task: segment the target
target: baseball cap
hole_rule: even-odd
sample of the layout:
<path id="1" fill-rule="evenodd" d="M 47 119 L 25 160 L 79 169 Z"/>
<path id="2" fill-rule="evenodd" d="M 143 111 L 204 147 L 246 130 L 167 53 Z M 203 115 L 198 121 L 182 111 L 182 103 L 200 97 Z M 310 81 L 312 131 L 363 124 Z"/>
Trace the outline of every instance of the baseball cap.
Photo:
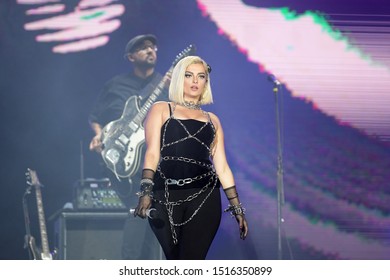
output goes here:
<path id="1" fill-rule="evenodd" d="M 152 43 L 156 45 L 157 41 L 157 39 L 155 35 L 151 34 L 144 34 L 136 36 L 130 40 L 127 44 L 125 48 L 125 54 L 123 55 L 127 56 L 128 54 L 133 52 L 140 44 L 146 40 L 148 40 L 152 42 Z"/>

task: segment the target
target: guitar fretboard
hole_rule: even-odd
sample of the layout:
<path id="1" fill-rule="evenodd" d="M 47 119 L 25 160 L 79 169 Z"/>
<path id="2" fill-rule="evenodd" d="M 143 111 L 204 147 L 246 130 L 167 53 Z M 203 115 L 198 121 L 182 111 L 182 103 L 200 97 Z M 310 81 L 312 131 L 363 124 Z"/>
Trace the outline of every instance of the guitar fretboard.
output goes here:
<path id="1" fill-rule="evenodd" d="M 36 195 L 36 199 L 38 212 L 38 216 L 40 229 L 42 248 L 42 258 L 46 258 L 51 259 L 50 251 L 49 250 L 49 246 L 48 242 L 46 225 L 44 211 L 43 207 L 43 203 L 41 191 L 41 187 L 38 185 L 35 186 Z"/>

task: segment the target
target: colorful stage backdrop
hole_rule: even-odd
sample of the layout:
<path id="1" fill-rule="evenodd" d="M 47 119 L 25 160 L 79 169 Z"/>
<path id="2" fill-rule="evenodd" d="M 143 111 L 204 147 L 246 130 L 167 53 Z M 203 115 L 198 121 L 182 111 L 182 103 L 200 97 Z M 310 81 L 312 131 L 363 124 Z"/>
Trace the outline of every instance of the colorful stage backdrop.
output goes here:
<path id="1" fill-rule="evenodd" d="M 51 216 L 73 199 L 73 186 L 80 176 L 80 157 L 84 156 L 84 175 L 92 178 L 97 176 L 97 156 L 88 152 L 88 144 L 92 136 L 87 120 L 88 113 L 105 81 L 115 75 L 129 70 L 129 65 L 123 58 L 124 46 L 131 37 L 141 33 L 152 33 L 158 36 L 159 55 L 158 70 L 164 73 L 179 52 L 190 44 L 195 44 L 199 53 L 212 67 L 211 80 L 216 104 L 206 107 L 220 116 L 225 130 L 227 151 L 250 225 L 250 236 L 245 242 L 239 240 L 235 221 L 226 214 L 208 257 L 212 259 L 278 259 L 277 179 L 278 155 L 277 143 L 276 108 L 280 109 L 285 202 L 282 211 L 284 221 L 281 228 L 283 259 L 390 259 L 390 7 L 386 0 L 341 0 L 337 1 L 199 0 L 186 1 L 174 0 L 75 0 L 71 1 L 49 0 L 13 0 L 0 3 L 0 82 L 2 131 L 1 195 L 1 259 L 28 259 L 27 251 L 23 249 L 25 232 L 21 199 L 25 189 L 24 173 L 27 166 L 37 170 L 44 185 L 43 194 L 46 217 Z M 274 75 L 282 84 L 276 101 L 269 75 Z M 54 220 L 48 219 L 49 244 L 54 244 L 53 236 Z"/>

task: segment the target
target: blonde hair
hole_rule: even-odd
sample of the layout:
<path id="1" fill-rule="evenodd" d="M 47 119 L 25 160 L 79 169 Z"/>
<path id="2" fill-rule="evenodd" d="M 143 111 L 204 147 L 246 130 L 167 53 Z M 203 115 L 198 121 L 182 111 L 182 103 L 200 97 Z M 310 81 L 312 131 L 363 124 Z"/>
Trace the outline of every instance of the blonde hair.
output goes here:
<path id="1" fill-rule="evenodd" d="M 184 103 L 184 79 L 186 70 L 189 65 L 196 64 L 202 64 L 205 70 L 206 76 L 206 80 L 207 80 L 204 91 L 201 96 L 199 100 L 200 104 L 209 104 L 213 103 L 212 93 L 210 83 L 210 78 L 208 70 L 208 66 L 206 62 L 201 58 L 197 56 L 188 56 L 179 61 L 173 70 L 170 84 L 169 89 L 169 100 L 180 104 Z"/>

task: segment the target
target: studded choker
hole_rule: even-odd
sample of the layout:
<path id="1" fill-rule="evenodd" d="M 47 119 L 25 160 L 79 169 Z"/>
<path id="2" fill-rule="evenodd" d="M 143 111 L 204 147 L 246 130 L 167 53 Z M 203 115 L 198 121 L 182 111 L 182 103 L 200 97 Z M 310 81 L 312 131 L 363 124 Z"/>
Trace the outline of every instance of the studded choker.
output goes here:
<path id="1" fill-rule="evenodd" d="M 201 105 L 200 103 L 196 103 L 192 101 L 185 101 L 182 103 L 177 103 L 180 105 L 185 107 L 189 109 L 195 110 L 199 110 L 201 109 Z"/>

